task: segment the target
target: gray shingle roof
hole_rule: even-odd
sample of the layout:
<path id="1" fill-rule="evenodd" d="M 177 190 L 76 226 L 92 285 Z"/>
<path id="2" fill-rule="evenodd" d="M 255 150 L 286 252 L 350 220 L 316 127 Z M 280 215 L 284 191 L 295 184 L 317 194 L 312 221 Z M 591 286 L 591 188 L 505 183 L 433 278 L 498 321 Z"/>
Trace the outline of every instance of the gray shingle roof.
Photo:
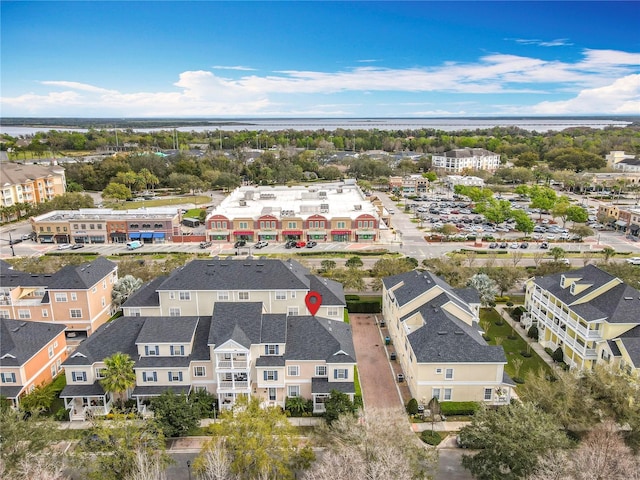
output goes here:
<path id="1" fill-rule="evenodd" d="M 98 257 L 95 261 L 75 266 L 71 265 L 64 267 L 52 276 L 52 281 L 47 285 L 51 289 L 88 289 L 100 281 L 117 267 L 115 263 L 103 257 Z"/>
<path id="2" fill-rule="evenodd" d="M 136 362 L 135 369 L 153 368 L 184 368 L 189 366 L 191 359 L 189 356 L 141 356 Z"/>
<path id="3" fill-rule="evenodd" d="M 333 280 L 311 275 L 306 276 L 308 277 L 310 284 L 310 290 L 318 292 L 322 297 L 322 304 L 326 306 L 346 306 L 346 303 L 344 295 L 344 290 L 342 284 Z"/>
<path id="4" fill-rule="evenodd" d="M 74 384 L 70 385 L 66 385 L 62 391 L 59 396 L 62 398 L 80 397 L 83 396 L 100 396 L 106 394 L 103 388 L 99 382 L 95 382 L 95 383 L 87 385 L 78 385 Z"/>
<path id="5" fill-rule="evenodd" d="M 418 363 L 506 363 L 506 358 L 502 346 L 491 346 L 487 344 L 476 328 L 470 326 L 442 309 L 442 305 L 449 301 L 447 294 L 441 294 L 401 319 L 403 321 L 417 312 L 420 312 L 425 321 L 424 325 L 408 334 L 408 339 Z"/>
<path id="6" fill-rule="evenodd" d="M 164 393 L 164 392 L 171 391 L 177 394 L 188 394 L 190 390 L 190 385 L 173 385 L 169 386 L 136 386 L 131 395 L 135 397 L 140 396 L 158 396 Z"/>
<path id="7" fill-rule="evenodd" d="M 355 386 L 354 382 L 329 382 L 327 378 L 315 377 L 312 380 L 312 394 L 330 394 L 334 390 L 342 393 L 351 394 L 355 394 Z"/>
<path id="8" fill-rule="evenodd" d="M 621 335 L 619 340 L 627 351 L 633 363 L 636 368 L 640 368 L 640 325 L 639 325 Z"/>
<path id="9" fill-rule="evenodd" d="M 457 288 L 452 290 L 457 296 L 465 302 L 470 303 L 481 304 L 480 297 L 478 292 L 475 288 L 469 287 L 464 288 Z"/>
<path id="10" fill-rule="evenodd" d="M 25 385 L 16 385 L 12 384 L 8 385 L 4 384 L 0 384 L 0 395 L 9 399 L 13 399 L 17 398 L 22 391 Z"/>
<path id="11" fill-rule="evenodd" d="M 287 339 L 285 360 L 324 360 L 329 363 L 355 363 L 356 357 L 352 337 L 351 325 L 338 321 L 309 316 L 292 316 L 287 319 Z"/>
<path id="12" fill-rule="evenodd" d="M 0 366 L 18 366 L 22 365 L 65 330 L 65 326 L 48 322 L 22 321 L 2 318 L 0 321 L 0 358 Z"/>
<path id="13" fill-rule="evenodd" d="M 571 294 L 570 287 L 562 288 L 561 283 L 562 274 L 555 274 L 535 278 L 534 283 L 554 295 L 579 315 L 587 321 L 603 319 L 610 323 L 640 323 L 640 291 L 618 281 L 616 277 L 592 265 L 563 274 L 568 278 L 579 278 L 577 285 L 586 284 L 592 285 L 576 295 Z M 613 281 L 619 282 L 608 290 L 589 301 L 572 305 L 604 285 Z"/>
<path id="14" fill-rule="evenodd" d="M 159 286 L 157 290 L 268 290 L 281 289 L 292 290 L 309 289 L 308 270 L 294 260 L 286 261 L 275 259 L 252 259 L 224 260 L 217 259 L 201 260 L 194 260 L 175 272 Z"/>
<path id="15" fill-rule="evenodd" d="M 159 306 L 159 296 L 157 292 L 157 287 L 169 277 L 166 276 L 161 276 L 144 284 L 135 292 L 131 295 L 123 305 L 123 307 L 146 307 Z"/>
<path id="16" fill-rule="evenodd" d="M 256 361 L 256 367 L 280 367 L 285 365 L 285 360 L 283 356 L 267 355 L 259 357 Z"/>
<path id="17" fill-rule="evenodd" d="M 156 343 L 190 343 L 193 338 L 198 322 L 199 317 L 191 316 L 185 316 L 183 317 L 147 317 L 147 318 L 136 340 L 136 344 Z"/>
<path id="18" fill-rule="evenodd" d="M 262 314 L 261 337 L 261 343 L 268 344 L 285 343 L 286 339 L 286 314 Z"/>
<path id="19" fill-rule="evenodd" d="M 263 306 L 261 302 L 223 302 L 214 304 L 211 328 L 208 339 L 208 344 L 217 346 L 221 345 L 227 341 L 232 340 L 248 348 L 253 344 L 257 344 L 261 343 L 260 339 L 261 329 L 262 312 Z"/>

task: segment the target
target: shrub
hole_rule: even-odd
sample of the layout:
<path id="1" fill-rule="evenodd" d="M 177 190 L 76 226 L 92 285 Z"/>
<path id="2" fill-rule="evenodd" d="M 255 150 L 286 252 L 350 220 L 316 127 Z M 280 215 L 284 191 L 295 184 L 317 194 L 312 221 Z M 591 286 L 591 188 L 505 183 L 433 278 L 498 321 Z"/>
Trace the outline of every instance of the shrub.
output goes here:
<path id="1" fill-rule="evenodd" d="M 509 335 L 506 337 L 510 340 L 516 340 L 518 337 L 515 335 Z"/>
<path id="2" fill-rule="evenodd" d="M 361 298 L 357 295 L 345 295 L 345 300 L 348 301 L 359 301 L 360 299 Z"/>
<path id="3" fill-rule="evenodd" d="M 524 311 L 523 307 L 519 306 L 518 306 L 511 311 L 511 315 L 514 320 L 519 321 L 520 321 L 521 318 Z"/>
<path id="4" fill-rule="evenodd" d="M 68 421 L 69 419 L 69 412 L 66 408 L 62 407 L 54 414 L 54 416 L 55 420 L 60 421 Z"/>
<path id="5" fill-rule="evenodd" d="M 421 440 L 425 443 L 435 446 L 439 444 L 442 440 L 441 436 L 438 432 L 429 430 L 426 430 L 421 433 Z"/>
<path id="6" fill-rule="evenodd" d="M 496 326 L 503 326 L 504 324 L 503 320 L 498 320 L 494 322 Z"/>
<path id="7" fill-rule="evenodd" d="M 545 352 L 550 356 L 552 357 L 553 356 L 553 352 L 549 347 L 545 347 L 547 348 L 544 348 Z"/>
<path id="8" fill-rule="evenodd" d="M 518 384 L 524 384 L 525 382 L 525 380 L 523 378 L 519 377 L 513 377 L 513 381 Z"/>
<path id="9" fill-rule="evenodd" d="M 552 354 L 552 359 L 555 361 L 553 362 L 562 363 L 564 359 L 564 354 L 562 348 L 563 347 L 558 347 Z"/>
<path id="10" fill-rule="evenodd" d="M 415 398 L 411 398 L 407 403 L 406 408 L 407 413 L 410 415 L 414 415 L 418 413 L 418 403 L 416 399 Z"/>
<path id="11" fill-rule="evenodd" d="M 536 341 L 538 341 L 539 332 L 537 326 L 533 325 L 528 329 L 527 335 L 528 337 L 533 339 Z M 551 354 L 550 348 L 548 353 Z"/>
<path id="12" fill-rule="evenodd" d="M 513 307 L 514 305 L 514 303 L 510 301 L 507 301 L 506 303 L 507 307 Z"/>
<path id="13" fill-rule="evenodd" d="M 446 416 L 453 415 L 473 415 L 479 408 L 479 402 L 441 402 L 440 405 L 441 410 L 441 414 Z"/>
<path id="14" fill-rule="evenodd" d="M 349 313 L 380 313 L 382 309 L 381 297 L 375 298 L 368 298 L 356 300 L 346 300 L 347 308 Z"/>
<path id="15" fill-rule="evenodd" d="M 525 351 L 521 351 L 520 354 L 523 357 L 528 358 L 532 357 L 532 354 L 529 352 Z"/>
<path id="16" fill-rule="evenodd" d="M 486 342 L 490 342 L 491 341 L 491 337 L 489 335 L 483 334 L 483 338 Z"/>

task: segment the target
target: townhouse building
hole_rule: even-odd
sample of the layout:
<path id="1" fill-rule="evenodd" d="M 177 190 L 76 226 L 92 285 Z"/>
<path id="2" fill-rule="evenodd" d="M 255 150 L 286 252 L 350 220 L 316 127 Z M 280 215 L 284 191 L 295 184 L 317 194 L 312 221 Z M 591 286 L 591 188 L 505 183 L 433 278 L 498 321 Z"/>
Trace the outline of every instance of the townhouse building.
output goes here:
<path id="1" fill-rule="evenodd" d="M 41 243 L 79 243 L 88 244 L 125 243 L 130 240 L 139 240 L 145 243 L 161 243 L 173 241 L 175 235 L 180 239 L 181 231 L 180 225 L 181 215 L 177 208 L 161 207 L 120 210 L 97 208 L 52 211 L 30 219 L 33 231 L 36 235 L 37 241 Z"/>
<path id="2" fill-rule="evenodd" d="M 4 318 L 0 318 L 0 395 L 8 399 L 14 407 L 18 407 L 22 396 L 31 392 L 38 386 L 50 383 L 61 371 L 61 364 L 67 357 L 67 345 L 65 335 L 65 326 L 46 322 L 29 322 Z"/>
<path id="3" fill-rule="evenodd" d="M 289 240 L 327 242 L 372 242 L 379 239 L 380 217 L 377 209 L 367 198 L 355 183 L 318 184 L 310 187 L 299 186 L 239 187 L 223 200 L 206 219 L 206 235 L 208 240 L 218 242 L 232 242 L 243 240 L 250 242 L 261 241 L 271 241 L 284 242 Z"/>
<path id="4" fill-rule="evenodd" d="M 521 320 L 525 327 L 537 326 L 540 344 L 553 350 L 561 346 L 564 356 L 564 360 L 571 368 L 589 369 L 598 364 L 606 364 L 631 374 L 638 375 L 640 364 L 640 291 L 627 285 L 620 279 L 592 265 L 563 273 L 531 278 L 526 282 L 525 311 Z"/>
<path id="5" fill-rule="evenodd" d="M 466 171 L 480 170 L 495 171 L 500 167 L 500 155 L 481 148 L 462 148 L 450 150 L 442 154 L 434 154 L 432 157 L 432 165 L 435 169 L 446 173 L 459 174 Z"/>
<path id="6" fill-rule="evenodd" d="M 185 393 L 202 389 L 217 395 L 220 409 L 231 408 L 239 396 L 257 396 L 263 405 L 284 407 L 286 398 L 298 396 L 313 400 L 314 412 L 324 412 L 324 403 L 334 389 L 353 397 L 355 393 L 354 376 L 355 357 L 350 326 L 343 321 L 344 295 L 339 284 L 312 276 L 297 262 L 257 259 L 213 260 L 194 261 L 168 276 L 147 283 L 123 305 L 124 316 L 104 326 L 78 348 L 65 363 L 67 385 L 61 394 L 72 420 L 84 419 L 87 413 L 104 414 L 109 412 L 113 400 L 111 392 L 105 392 L 100 383 L 104 359 L 116 352 L 128 353 L 135 362 L 136 384 L 126 395 L 137 400 L 138 410 L 144 414 L 150 399 L 168 390 Z M 307 314 L 304 298 L 309 291 L 316 291 L 323 296 L 323 305 L 315 316 Z"/>
<path id="7" fill-rule="evenodd" d="M 64 169 L 57 165 L 40 165 L 30 164 L 26 165 L 10 162 L 0 162 L 0 169 L 2 206 L 6 207 L 21 203 L 38 204 L 52 199 L 56 196 L 64 194 L 66 190 L 66 181 Z"/>
<path id="8" fill-rule="evenodd" d="M 37 321 L 66 326 L 69 333 L 90 335 L 101 325 L 109 319 L 114 312 L 112 297 L 113 285 L 118 281 L 117 264 L 101 257 L 93 261 L 79 265 L 69 265 L 53 274 L 32 274 L 15 270 L 6 262 L 0 260 L 0 318 L 10 318 L 25 321 Z"/>
<path id="9" fill-rule="evenodd" d="M 429 272 L 413 271 L 383 279 L 383 314 L 398 360 L 402 366 L 411 395 L 424 406 L 434 397 L 441 401 L 475 401 L 493 405 L 509 403 L 515 385 L 505 372 L 506 357 L 501 346 L 491 346 L 486 343 L 478 326 L 480 302 L 477 291 L 470 289 L 454 289 L 441 279 Z"/>

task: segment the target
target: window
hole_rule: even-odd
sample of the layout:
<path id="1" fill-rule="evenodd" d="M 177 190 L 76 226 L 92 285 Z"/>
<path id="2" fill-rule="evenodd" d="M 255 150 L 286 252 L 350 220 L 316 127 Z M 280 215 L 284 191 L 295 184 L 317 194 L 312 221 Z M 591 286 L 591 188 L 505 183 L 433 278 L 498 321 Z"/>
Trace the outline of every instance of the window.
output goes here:
<path id="1" fill-rule="evenodd" d="M 206 375 L 206 367 L 204 366 L 194 366 L 193 373 L 195 378 L 196 377 L 205 377 Z"/>
<path id="2" fill-rule="evenodd" d="M 141 316 L 141 312 L 140 308 L 133 308 L 129 309 L 129 316 L 132 316 L 137 317 Z"/>
<path id="3" fill-rule="evenodd" d="M 70 317 L 73 318 L 82 318 L 82 310 L 80 309 L 70 309 Z"/>
<path id="4" fill-rule="evenodd" d="M 295 291 L 291 291 L 290 293 L 290 297 L 291 299 L 295 299 L 296 297 L 296 293 Z"/>
<path id="5" fill-rule="evenodd" d="M 159 346 L 147 346 L 149 345 L 145 346 L 145 355 L 148 356 L 155 356 L 159 355 Z"/>
<path id="6" fill-rule="evenodd" d="M 276 388 L 270 388 L 268 389 L 269 397 L 269 401 L 276 401 L 276 396 L 277 392 Z"/>
<path id="7" fill-rule="evenodd" d="M 337 317 L 339 314 L 339 309 L 336 307 L 329 307 L 327 312 L 328 316 L 333 317 Z"/>
<path id="8" fill-rule="evenodd" d="M 21 310 L 23 309 L 19 310 L 18 309 L 18 313 L 19 319 L 29 319 L 31 318 L 30 311 L 28 310 Z"/>
<path id="9" fill-rule="evenodd" d="M 244 291 L 242 292 L 238 292 L 238 299 L 241 300 L 249 300 L 249 292 Z"/>
<path id="10" fill-rule="evenodd" d="M 334 372 L 334 379 L 348 379 L 348 369 L 335 369 Z"/>
<path id="11" fill-rule="evenodd" d="M 239 222 L 239 228 L 242 229 L 247 229 L 248 227 L 248 222 Z"/>
<path id="12" fill-rule="evenodd" d="M 217 295 L 217 299 L 220 301 L 224 301 L 229 300 L 229 292 L 227 291 L 219 291 Z"/>
<path id="13" fill-rule="evenodd" d="M 42 316 L 43 318 L 47 318 L 48 316 L 48 310 L 46 309 L 42 309 Z"/>
<path id="14" fill-rule="evenodd" d="M 51 344 L 48 348 L 48 357 L 51 358 L 54 356 L 54 348 Z"/>
<path id="15" fill-rule="evenodd" d="M 101 297 L 101 306 L 104 307 L 106 306 L 106 301 L 105 297 Z"/>
<path id="16" fill-rule="evenodd" d="M 51 376 L 54 377 L 55 377 L 57 373 L 57 369 L 55 364 L 52 364 L 50 368 Z"/>
<path id="17" fill-rule="evenodd" d="M 444 391 L 444 399 L 445 401 L 453 399 L 452 398 L 452 389 L 450 388 L 445 388 Z"/>
<path id="18" fill-rule="evenodd" d="M 435 399 L 440 400 L 440 388 L 433 388 L 432 391 L 432 398 L 437 398 Z"/>
<path id="19" fill-rule="evenodd" d="M 8 310 L 0 310 L 0 318 L 10 319 L 10 314 Z"/>
<path id="20" fill-rule="evenodd" d="M 493 392 L 492 393 L 492 388 L 485 388 L 484 391 L 484 399 L 485 401 L 489 401 L 492 400 L 492 396 Z"/>
<path id="21" fill-rule="evenodd" d="M 454 377 L 454 369 L 452 368 L 447 368 L 445 371 L 445 379 L 448 380 L 452 380 Z"/>
<path id="22" fill-rule="evenodd" d="M 106 368 L 96 368 L 95 371 L 95 375 L 96 379 L 100 379 L 105 378 L 105 376 Z"/>
<path id="23" fill-rule="evenodd" d="M 326 365 L 317 365 L 315 369 L 315 375 L 319 377 L 326 377 L 327 375 L 327 369 Z"/>
<path id="24" fill-rule="evenodd" d="M 265 345 L 265 355 L 278 355 L 279 353 L 279 345 Z"/>
<path id="25" fill-rule="evenodd" d="M 171 345 L 170 348 L 170 355 L 175 356 L 184 356 L 184 346 L 182 345 Z"/>
<path id="26" fill-rule="evenodd" d="M 278 300 L 286 300 L 286 292 L 280 291 L 276 291 L 275 295 L 275 299 Z"/>
<path id="27" fill-rule="evenodd" d="M 169 298 L 170 300 L 174 300 L 175 298 L 175 292 L 171 291 L 170 293 L 169 291 Z"/>
<path id="28" fill-rule="evenodd" d="M 97 288 L 95 285 L 92 289 L 92 293 L 96 293 L 97 292 Z M 72 300 L 75 300 L 74 295 L 76 295 L 72 293 Z"/>
<path id="29" fill-rule="evenodd" d="M 300 386 L 296 385 L 289 385 L 287 388 L 287 393 L 288 397 L 296 397 L 300 396 Z"/>
<path id="30" fill-rule="evenodd" d="M 73 292 L 70 294 L 71 298 L 72 301 L 76 301 L 77 299 L 77 294 L 74 292 Z M 95 294 L 95 286 L 93 290 L 94 292 Z"/>
<path id="31" fill-rule="evenodd" d="M 442 368 L 436 368 L 435 373 L 438 374 L 442 374 Z"/>
<path id="32" fill-rule="evenodd" d="M 182 372 L 168 372 L 168 378 L 169 382 L 181 382 L 183 379 Z"/>
<path id="33" fill-rule="evenodd" d="M 0 378 L 2 383 L 16 383 L 16 377 L 15 373 L 11 372 L 13 373 L 2 373 L 0 374 Z"/>
<path id="34" fill-rule="evenodd" d="M 180 292 L 179 293 L 179 300 L 186 301 L 190 300 L 191 299 L 189 291 L 182 291 Z"/>
<path id="35" fill-rule="evenodd" d="M 278 379 L 278 372 L 275 370 L 265 370 L 263 376 L 264 374 L 264 380 L 267 381 L 277 381 Z"/>
<path id="36" fill-rule="evenodd" d="M 293 307 L 289 306 L 287 310 L 287 315 L 290 316 L 296 316 L 298 315 L 299 309 L 297 306 Z"/>
<path id="37" fill-rule="evenodd" d="M 75 382 L 86 382 L 86 372 L 80 371 L 75 371 L 73 372 L 72 373 L 72 381 Z"/>
<path id="38" fill-rule="evenodd" d="M 299 367 L 296 365 L 292 365 L 288 366 L 288 376 L 299 376 Z"/>
<path id="39" fill-rule="evenodd" d="M 66 293 L 55 293 L 54 297 L 56 302 L 66 302 L 68 301 Z"/>
<path id="40" fill-rule="evenodd" d="M 170 307 L 169 312 L 169 316 L 174 317 L 179 317 L 181 314 L 181 309 L 178 307 Z"/>
<path id="41" fill-rule="evenodd" d="M 295 222 L 288 222 L 288 226 L 287 228 L 293 229 L 297 228 L 297 223 Z"/>
<path id="42" fill-rule="evenodd" d="M 142 372 L 142 378 L 143 382 L 157 382 L 157 373 L 156 371 L 152 371 L 150 372 Z"/>

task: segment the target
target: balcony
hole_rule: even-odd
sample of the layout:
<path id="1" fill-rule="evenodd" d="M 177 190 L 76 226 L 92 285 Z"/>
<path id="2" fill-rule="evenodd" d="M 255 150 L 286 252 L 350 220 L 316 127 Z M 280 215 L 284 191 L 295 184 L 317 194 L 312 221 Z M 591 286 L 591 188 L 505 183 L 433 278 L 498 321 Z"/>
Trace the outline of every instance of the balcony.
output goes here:
<path id="1" fill-rule="evenodd" d="M 245 370 L 249 368 L 249 362 L 246 360 L 217 360 L 216 364 L 217 369 L 240 369 Z"/>
<path id="2" fill-rule="evenodd" d="M 219 381 L 218 384 L 218 391 L 221 391 L 225 390 L 229 391 L 234 390 L 245 390 L 249 389 L 249 381 Z"/>

